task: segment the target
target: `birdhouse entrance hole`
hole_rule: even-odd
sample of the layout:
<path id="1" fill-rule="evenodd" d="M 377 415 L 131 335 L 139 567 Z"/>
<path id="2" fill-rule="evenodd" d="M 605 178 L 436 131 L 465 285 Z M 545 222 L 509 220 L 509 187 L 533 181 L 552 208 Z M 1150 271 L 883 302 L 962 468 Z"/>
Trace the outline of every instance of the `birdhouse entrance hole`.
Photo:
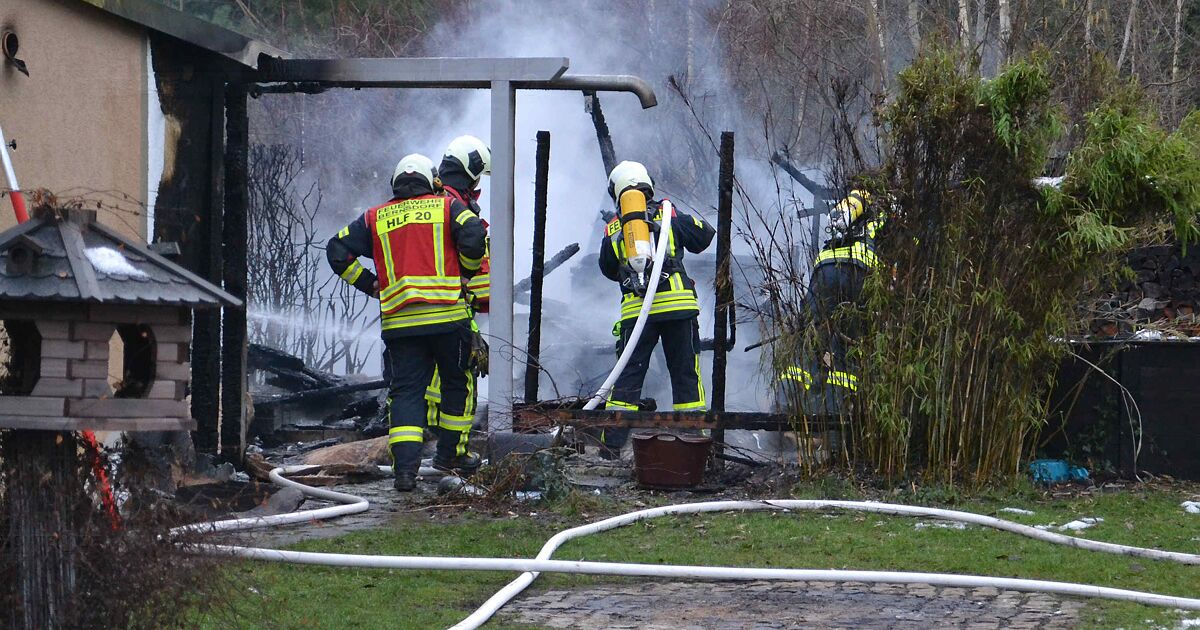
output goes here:
<path id="1" fill-rule="evenodd" d="M 29 395 L 33 390 L 40 376 L 41 354 L 41 337 L 34 322 L 27 320 L 9 320 L 0 320 L 0 395 Z"/>
<path id="2" fill-rule="evenodd" d="M 153 333 L 149 326 L 142 324 L 125 324 L 117 327 L 109 343 L 109 360 L 108 379 L 115 398 L 145 398 L 155 380 L 156 346 Z"/>

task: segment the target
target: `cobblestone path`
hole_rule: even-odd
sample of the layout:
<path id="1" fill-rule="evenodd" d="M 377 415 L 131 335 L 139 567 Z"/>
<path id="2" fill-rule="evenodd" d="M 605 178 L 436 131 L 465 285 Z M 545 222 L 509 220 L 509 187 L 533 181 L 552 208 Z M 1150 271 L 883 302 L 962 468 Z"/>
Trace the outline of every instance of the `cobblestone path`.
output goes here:
<path id="1" fill-rule="evenodd" d="M 614 630 L 740 629 L 765 630 L 800 628 L 913 628 L 948 628 L 1063 629 L 1074 627 L 1084 603 L 1077 600 L 985 588 L 945 588 L 926 585 L 872 585 L 860 583 L 756 582 L 700 582 L 686 583 L 654 581 L 527 593 L 504 608 L 501 614 L 505 620 L 551 628 L 602 628 Z"/>

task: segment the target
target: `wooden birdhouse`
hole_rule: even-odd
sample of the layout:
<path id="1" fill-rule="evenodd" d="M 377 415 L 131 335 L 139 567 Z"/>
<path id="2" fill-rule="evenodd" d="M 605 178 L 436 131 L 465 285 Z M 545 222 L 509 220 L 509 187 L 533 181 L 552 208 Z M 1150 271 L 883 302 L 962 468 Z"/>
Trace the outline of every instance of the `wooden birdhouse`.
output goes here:
<path id="1" fill-rule="evenodd" d="M 239 300 L 150 250 L 147 246 L 98 223 L 92 210 L 39 209 L 32 219 L 0 235 L 0 429 L 149 431 L 192 430 L 195 426 L 185 400 L 188 387 L 191 310 L 241 305 Z"/>

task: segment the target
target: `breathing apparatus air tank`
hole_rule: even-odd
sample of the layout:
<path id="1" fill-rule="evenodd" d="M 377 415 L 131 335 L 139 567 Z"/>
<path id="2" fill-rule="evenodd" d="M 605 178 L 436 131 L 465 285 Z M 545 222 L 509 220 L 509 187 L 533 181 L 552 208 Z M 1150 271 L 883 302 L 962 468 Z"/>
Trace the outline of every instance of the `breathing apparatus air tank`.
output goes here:
<path id="1" fill-rule="evenodd" d="M 650 237 L 650 232 L 646 217 L 647 205 L 645 194 L 639 189 L 630 189 L 621 193 L 619 200 L 620 216 L 627 262 L 632 270 L 636 272 L 639 282 L 643 282 L 645 269 L 653 257 L 653 248 Z"/>

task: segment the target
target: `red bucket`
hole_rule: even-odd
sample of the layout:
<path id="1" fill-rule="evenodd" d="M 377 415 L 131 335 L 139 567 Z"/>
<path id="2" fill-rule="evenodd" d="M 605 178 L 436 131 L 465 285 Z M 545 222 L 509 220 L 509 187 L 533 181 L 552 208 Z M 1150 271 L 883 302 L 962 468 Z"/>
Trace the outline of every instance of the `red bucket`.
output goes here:
<path id="1" fill-rule="evenodd" d="M 712 442 L 712 438 L 699 436 L 682 436 L 666 433 L 633 435 L 634 470 L 636 479 L 642 485 L 660 487 L 693 487 L 701 483 Z"/>

